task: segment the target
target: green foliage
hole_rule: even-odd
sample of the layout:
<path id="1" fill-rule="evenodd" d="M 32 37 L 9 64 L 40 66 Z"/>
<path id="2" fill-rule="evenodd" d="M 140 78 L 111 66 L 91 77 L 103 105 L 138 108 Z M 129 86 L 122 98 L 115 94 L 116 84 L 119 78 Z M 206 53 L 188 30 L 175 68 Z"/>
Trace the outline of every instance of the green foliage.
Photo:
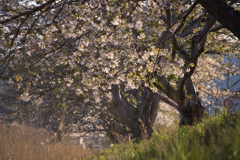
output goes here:
<path id="1" fill-rule="evenodd" d="M 204 16 L 206 19 L 209 19 L 211 15 L 209 13 L 205 13 Z"/>
<path id="2" fill-rule="evenodd" d="M 178 76 L 175 74 L 170 74 L 167 78 L 168 81 L 172 81 L 177 82 L 178 80 Z"/>
<path id="3" fill-rule="evenodd" d="M 168 134 L 155 133 L 150 140 L 145 140 L 138 143 L 130 142 L 129 143 L 120 145 L 118 144 L 113 147 L 109 150 L 103 151 L 97 156 L 90 157 L 93 159 L 157 159 L 204 159 L 202 160 L 211 159 L 240 159 L 240 115 L 230 115 L 226 112 L 224 112 L 218 117 L 212 117 L 200 123 L 193 126 L 189 126 L 183 127 L 177 132 L 167 133 Z"/>
<path id="4" fill-rule="evenodd" d="M 152 23 L 152 27 L 155 28 L 157 28 L 159 24 L 157 22 L 153 22 L 155 23 Z"/>

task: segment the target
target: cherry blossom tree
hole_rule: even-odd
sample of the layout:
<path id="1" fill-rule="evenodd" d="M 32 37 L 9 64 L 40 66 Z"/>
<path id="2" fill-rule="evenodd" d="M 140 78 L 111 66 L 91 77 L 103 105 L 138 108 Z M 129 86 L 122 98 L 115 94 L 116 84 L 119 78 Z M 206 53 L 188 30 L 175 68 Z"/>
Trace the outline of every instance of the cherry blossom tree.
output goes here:
<path id="1" fill-rule="evenodd" d="M 23 1 L 5 0 L 0 3 L 1 65 L 0 78 L 4 81 L 13 83 L 18 89 L 18 94 L 23 101 L 28 101 L 35 96 L 54 101 L 49 108 L 53 117 L 61 117 L 59 131 L 65 122 L 65 128 L 73 128 L 78 124 L 83 132 L 105 131 L 110 138 L 117 142 L 121 141 L 131 134 L 133 138 L 142 139 L 145 135 L 151 136 L 160 101 L 167 103 L 178 110 L 181 116 L 180 125 L 198 123 L 204 116 L 204 107 L 200 104 L 208 94 L 230 95 L 229 91 L 220 91 L 213 85 L 214 89 L 210 92 L 205 84 L 217 78 L 222 78 L 227 69 L 231 71 L 234 67 L 227 63 L 223 63 L 224 55 L 237 56 L 239 43 L 234 35 L 222 25 L 201 6 L 196 2 L 182 0 L 176 1 L 158 1 L 150 0 L 146 1 L 84 0 L 71 0 Z M 65 119 L 66 115 L 74 115 L 75 119 L 73 123 L 68 125 Z M 58 113 L 53 106 L 59 106 Z"/>

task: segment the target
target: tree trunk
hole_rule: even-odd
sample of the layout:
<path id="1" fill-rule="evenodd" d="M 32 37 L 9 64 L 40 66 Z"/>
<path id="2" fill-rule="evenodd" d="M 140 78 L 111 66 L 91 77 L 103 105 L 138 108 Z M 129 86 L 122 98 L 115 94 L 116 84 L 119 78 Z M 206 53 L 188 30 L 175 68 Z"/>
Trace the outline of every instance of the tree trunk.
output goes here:
<path id="1" fill-rule="evenodd" d="M 64 127 L 64 123 L 66 115 L 66 106 L 64 106 L 62 110 L 61 118 L 60 119 L 60 123 L 58 128 L 56 141 L 59 142 L 61 142 L 62 138 L 63 131 Z"/>
<path id="2" fill-rule="evenodd" d="M 153 131 L 153 123 L 156 117 L 156 114 L 159 107 L 159 97 L 150 92 L 146 90 L 141 91 L 136 89 L 128 92 L 129 93 L 135 97 L 137 101 L 136 107 L 129 103 L 127 99 L 123 93 L 120 93 L 120 90 L 118 85 L 113 85 L 112 87 L 113 103 L 113 107 L 116 111 L 118 114 L 114 114 L 116 118 L 117 119 L 118 119 L 122 122 L 123 126 L 125 126 L 130 129 L 127 131 L 126 129 L 122 128 L 121 128 L 119 124 L 118 127 L 114 126 L 109 127 L 113 130 L 113 131 L 120 135 L 125 136 L 126 132 L 131 132 L 133 138 L 137 140 L 148 138 L 152 135 Z M 117 139 L 112 135 L 114 134 L 110 134 L 113 138 Z"/>
<path id="3" fill-rule="evenodd" d="M 185 83 L 186 88 L 187 92 L 187 96 L 185 96 L 185 97 L 182 109 L 183 108 L 185 109 L 180 110 L 180 116 L 181 114 L 180 122 L 180 126 L 185 125 L 191 125 L 198 122 L 203 118 L 205 109 L 201 104 L 200 100 L 199 99 L 198 94 L 196 91 L 192 81 L 191 78 L 188 78 Z"/>
<path id="4" fill-rule="evenodd" d="M 193 124 L 198 122 L 202 120 L 203 117 L 204 119 L 204 114 L 205 108 L 200 104 L 202 103 L 197 103 L 191 100 L 188 103 L 186 109 L 181 112 L 180 113 L 180 126 L 187 125 L 193 125 Z"/>
<path id="5" fill-rule="evenodd" d="M 156 85 L 164 94 L 168 96 L 167 98 L 159 93 L 154 93 L 148 88 L 143 88 L 143 90 L 134 89 L 126 92 L 136 98 L 136 106 L 134 106 L 128 102 L 131 97 L 126 97 L 126 95 L 120 91 L 119 85 L 113 85 L 112 87 L 113 103 L 112 110 L 109 110 L 119 122 L 117 121 L 111 122 L 108 128 L 108 135 L 114 142 L 118 143 L 123 141 L 124 137 L 128 137 L 130 132 L 132 134 L 132 138 L 135 138 L 137 141 L 143 139 L 151 137 L 153 131 L 153 124 L 156 118 L 159 107 L 159 101 L 161 100 L 172 106 L 177 109 L 180 113 L 180 126 L 185 125 L 191 125 L 198 122 L 203 118 L 204 114 L 204 108 L 201 104 L 191 78 L 189 78 L 185 81 L 184 85 L 186 88 L 186 94 L 184 90 L 183 95 L 180 95 L 178 91 L 171 87 L 167 79 L 162 76 L 158 76 L 158 80 L 164 85 L 164 89 L 161 85 Z M 167 99 L 170 98 L 171 100 Z"/>

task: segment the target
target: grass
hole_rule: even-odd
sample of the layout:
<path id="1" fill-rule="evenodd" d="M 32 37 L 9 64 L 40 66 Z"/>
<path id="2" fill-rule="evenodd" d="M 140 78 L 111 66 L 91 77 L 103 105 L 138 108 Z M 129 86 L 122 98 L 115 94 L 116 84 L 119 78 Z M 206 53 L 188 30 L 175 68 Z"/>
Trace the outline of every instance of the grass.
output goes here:
<path id="1" fill-rule="evenodd" d="M 94 150 L 84 149 L 75 145 L 67 145 L 63 143 L 51 144 L 46 143 L 46 139 L 49 137 L 48 133 L 42 131 L 36 130 L 22 126 L 20 127 L 9 127 L 2 125 L 0 127 L 0 160 L 69 160 L 92 159 L 99 159 L 103 160 L 108 159 L 149 159 L 184 160 L 198 160 L 227 159 L 236 160 L 240 159 L 240 114 L 234 115 L 230 115 L 225 112 L 218 117 L 211 117 L 196 125 L 183 127 L 177 130 L 165 132 L 166 128 L 162 127 L 163 132 L 155 132 L 151 139 L 146 139 L 138 143 L 131 141 L 124 144 L 116 144 L 111 149 L 99 150 Z M 160 125 L 158 129 L 162 130 Z"/>
<path id="2" fill-rule="evenodd" d="M 46 132 L 22 126 L 14 127 L 9 127 L 4 125 L 0 125 L 0 160 L 77 160 L 81 159 L 85 156 L 93 155 L 91 154 L 94 153 L 94 150 L 87 150 L 82 148 L 75 145 L 72 145 L 61 143 L 52 144 L 46 143 L 46 139 L 48 139 L 50 135 Z"/>
<path id="3" fill-rule="evenodd" d="M 162 134 L 171 132 L 175 132 L 175 131 L 179 130 L 179 115 L 175 112 L 168 111 L 164 110 L 162 110 L 158 113 L 166 114 L 165 115 L 170 117 L 174 120 L 172 124 L 170 125 L 165 124 L 161 123 L 156 123 L 153 125 L 155 132 L 158 132 Z"/>
<path id="4" fill-rule="evenodd" d="M 150 140 L 144 140 L 139 143 L 130 142 L 125 144 L 120 145 L 116 145 L 112 148 L 98 153 L 93 156 L 87 157 L 87 159 L 145 159 L 162 159 L 171 160 L 196 160 L 229 159 L 236 160 L 240 159 L 240 114 L 230 116 L 225 112 L 218 117 L 212 117 L 196 125 L 192 126 L 183 127 L 176 132 L 164 133 L 160 133 L 156 132 Z"/>

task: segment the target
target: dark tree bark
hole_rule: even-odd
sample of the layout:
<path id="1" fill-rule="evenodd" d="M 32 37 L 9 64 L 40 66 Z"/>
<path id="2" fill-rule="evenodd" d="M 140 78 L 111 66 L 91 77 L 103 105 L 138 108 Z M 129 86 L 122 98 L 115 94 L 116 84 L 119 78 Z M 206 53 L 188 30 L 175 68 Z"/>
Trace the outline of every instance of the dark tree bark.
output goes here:
<path id="1" fill-rule="evenodd" d="M 234 35 L 240 39 L 240 11 L 235 10 L 235 9 L 230 6 L 223 0 L 199 0 L 198 2 L 218 21 L 225 27 L 231 31 Z"/>
<path id="2" fill-rule="evenodd" d="M 60 117 L 60 122 L 57 133 L 57 137 L 56 141 L 59 142 L 61 142 L 62 138 L 62 136 L 64 129 L 64 123 L 66 115 L 66 106 L 64 106 L 62 110 L 61 119 Z"/>

